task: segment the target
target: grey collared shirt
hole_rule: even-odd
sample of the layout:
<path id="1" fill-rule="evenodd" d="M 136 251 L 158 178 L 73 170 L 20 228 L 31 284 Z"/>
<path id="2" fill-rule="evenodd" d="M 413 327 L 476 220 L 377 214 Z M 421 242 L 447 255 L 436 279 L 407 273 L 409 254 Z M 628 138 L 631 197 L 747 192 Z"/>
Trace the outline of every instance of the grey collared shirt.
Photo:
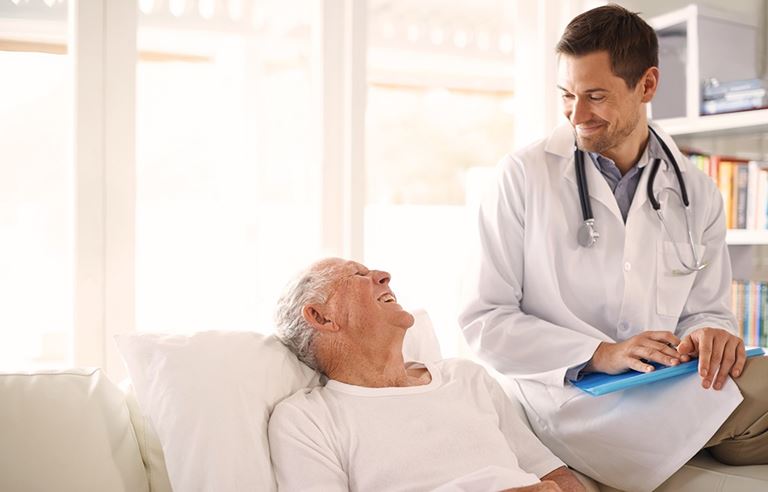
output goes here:
<path id="1" fill-rule="evenodd" d="M 649 138 L 647 146 L 638 162 L 623 176 L 613 160 L 593 152 L 588 153 L 596 167 L 605 178 L 615 197 L 625 223 L 634 196 L 643 170 L 650 161 L 657 158 L 666 161 L 666 156 L 654 134 L 649 131 Z"/>

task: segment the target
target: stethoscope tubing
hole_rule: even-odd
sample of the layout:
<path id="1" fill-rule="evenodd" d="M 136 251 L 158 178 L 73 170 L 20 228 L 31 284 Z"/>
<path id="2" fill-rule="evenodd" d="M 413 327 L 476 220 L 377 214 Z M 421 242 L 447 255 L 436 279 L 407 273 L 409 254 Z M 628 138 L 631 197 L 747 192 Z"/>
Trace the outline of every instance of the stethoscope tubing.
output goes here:
<path id="1" fill-rule="evenodd" d="M 701 261 L 696 252 L 690 221 L 690 205 L 685 182 L 678 164 L 670 149 L 653 128 L 649 126 L 649 129 L 657 139 L 674 170 L 680 190 L 679 198 L 683 206 L 689 243 L 695 264 L 691 267 L 683 260 L 675 242 L 673 243 L 677 256 L 685 270 L 674 270 L 673 275 L 684 275 L 702 270 L 709 265 Z M 584 222 L 579 230 L 578 241 L 581 246 L 592 247 L 599 236 L 594 226 L 594 218 L 589 197 L 584 161 L 584 152 L 577 147 L 574 152 L 578 193 Z M 653 192 L 653 186 L 662 160 L 657 158 L 652 162 L 649 178 L 647 184 L 647 195 L 652 207 L 656 212 L 667 234 L 672 237 L 661 212 L 661 206 Z"/>
<path id="2" fill-rule="evenodd" d="M 578 192 L 582 211 L 582 215 L 584 222 L 594 219 L 589 198 L 588 188 L 584 160 L 584 152 L 576 146 L 575 152 L 576 172 Z M 649 130 L 653 133 L 663 150 L 674 170 L 680 188 L 683 204 L 687 209 L 689 206 L 689 202 L 686 185 L 678 164 L 673 154 L 668 146 L 659 136 L 653 128 L 649 126 Z M 654 210 L 660 210 L 660 204 L 653 193 L 653 187 L 657 173 L 661 163 L 661 159 L 654 159 L 651 168 L 651 172 L 647 184 L 647 196 Z"/>

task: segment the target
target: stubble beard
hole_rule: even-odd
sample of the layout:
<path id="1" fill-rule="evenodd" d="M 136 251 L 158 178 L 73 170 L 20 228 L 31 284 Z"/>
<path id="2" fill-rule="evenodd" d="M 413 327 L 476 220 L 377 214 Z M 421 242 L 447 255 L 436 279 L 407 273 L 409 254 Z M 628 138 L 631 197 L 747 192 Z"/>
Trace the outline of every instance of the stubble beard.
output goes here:
<path id="1" fill-rule="evenodd" d="M 611 131 L 609 130 L 603 134 L 592 137 L 582 137 L 574 130 L 577 144 L 580 150 L 587 152 L 592 152 L 602 154 L 619 144 L 629 136 L 630 136 L 639 123 L 640 119 L 639 111 L 636 111 L 628 117 L 624 124 Z"/>

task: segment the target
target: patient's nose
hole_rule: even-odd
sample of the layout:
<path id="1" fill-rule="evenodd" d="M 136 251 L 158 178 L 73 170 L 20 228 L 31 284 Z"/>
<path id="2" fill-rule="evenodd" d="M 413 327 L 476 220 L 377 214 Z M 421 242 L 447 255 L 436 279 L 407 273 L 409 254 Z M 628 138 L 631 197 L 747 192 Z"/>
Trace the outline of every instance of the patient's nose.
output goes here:
<path id="1" fill-rule="evenodd" d="M 378 271 L 374 271 L 374 275 L 373 277 L 375 282 L 379 284 L 385 285 L 389 282 L 391 277 L 389 273 L 384 271 L 380 271 L 376 270 Z"/>

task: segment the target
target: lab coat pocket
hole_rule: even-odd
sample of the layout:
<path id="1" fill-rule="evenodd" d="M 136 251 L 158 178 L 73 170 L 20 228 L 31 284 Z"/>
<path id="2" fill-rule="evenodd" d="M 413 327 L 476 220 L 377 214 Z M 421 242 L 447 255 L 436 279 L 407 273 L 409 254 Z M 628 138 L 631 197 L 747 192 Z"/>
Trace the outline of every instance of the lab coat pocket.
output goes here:
<path id="1" fill-rule="evenodd" d="M 694 260 L 689 243 L 675 243 L 667 241 L 658 242 L 657 259 L 657 313 L 662 316 L 678 318 L 682 312 L 698 272 L 688 273 L 682 263 L 681 258 L 689 265 L 694 265 Z M 697 244 L 695 247 L 698 258 L 703 258 L 705 251 L 705 246 Z"/>

